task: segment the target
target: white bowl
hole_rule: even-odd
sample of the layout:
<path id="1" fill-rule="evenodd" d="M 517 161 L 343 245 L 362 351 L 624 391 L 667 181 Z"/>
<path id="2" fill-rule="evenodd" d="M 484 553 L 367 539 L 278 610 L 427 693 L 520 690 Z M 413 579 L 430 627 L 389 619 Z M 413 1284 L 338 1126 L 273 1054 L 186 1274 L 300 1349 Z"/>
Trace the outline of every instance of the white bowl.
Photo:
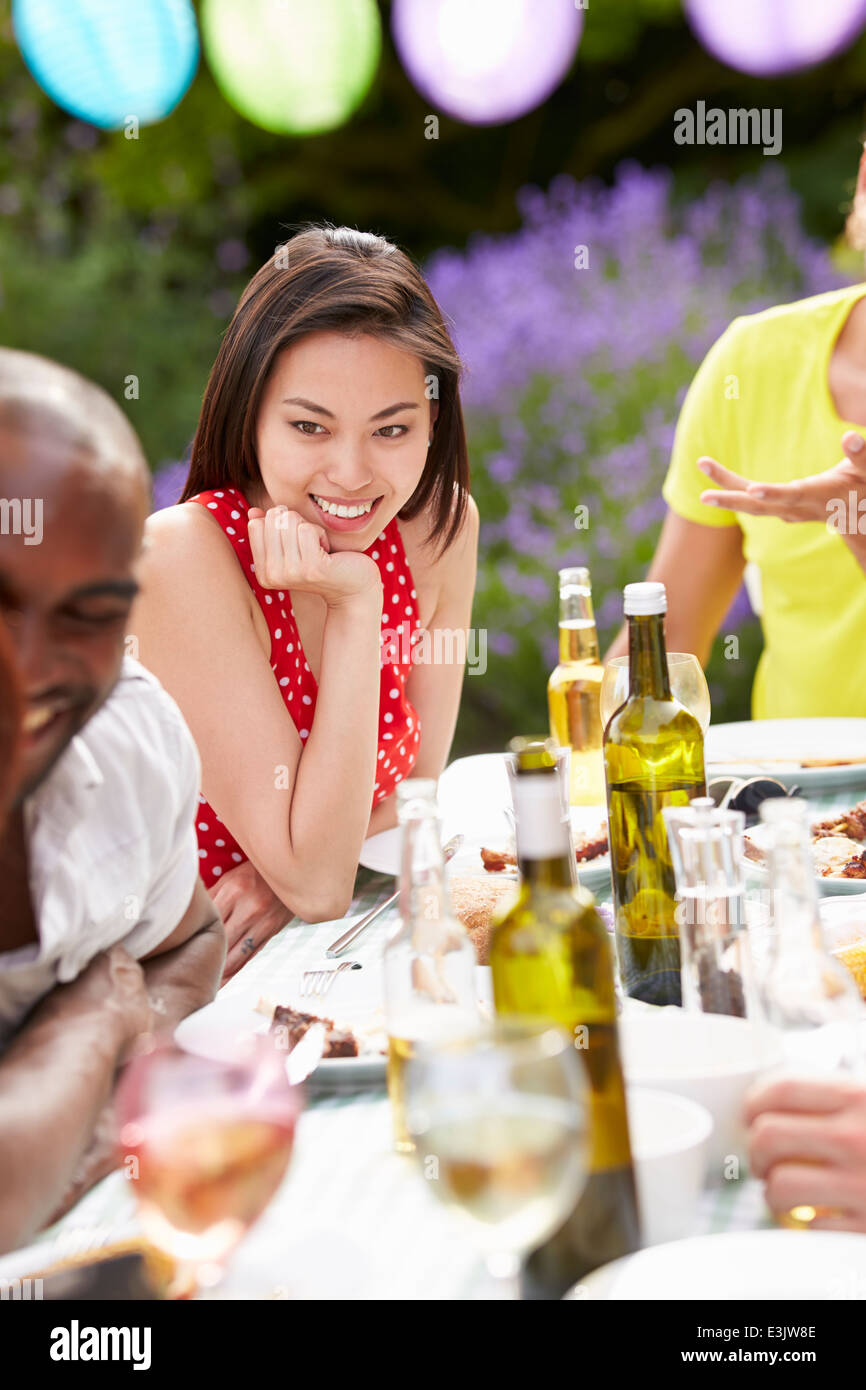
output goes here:
<path id="1" fill-rule="evenodd" d="M 684 1238 L 693 1233 L 701 1193 L 706 1176 L 713 1118 L 704 1106 L 670 1092 L 630 1087 L 628 1091 L 629 1124 L 644 1244 L 653 1245 Z"/>
<path id="2" fill-rule="evenodd" d="M 565 1297 L 569 1300 L 656 1300 L 687 1301 L 798 1300 L 804 1305 L 814 1300 L 837 1301 L 862 1301 L 866 1294 L 866 1242 L 860 1234 L 819 1231 L 768 1230 L 712 1234 L 641 1251 L 593 1271 Z M 730 1343 L 707 1338 L 706 1347 L 729 1350 Z M 784 1320 L 792 1324 L 797 1320 L 793 1315 Z M 757 1323 L 761 1320 L 757 1315 L 747 1321 Z"/>
<path id="3" fill-rule="evenodd" d="M 737 1165 L 745 1164 L 745 1131 L 742 1118 L 744 1097 L 764 1068 L 777 1059 L 769 1053 L 767 1033 L 752 1022 L 731 1016 L 685 1012 L 675 1008 L 666 1008 L 654 1014 L 624 1014 L 619 1024 L 625 1076 L 627 1084 L 672 1092 L 705 1106 L 714 1120 L 714 1132 L 709 1147 L 709 1176 L 714 1182 L 740 1175 Z"/>

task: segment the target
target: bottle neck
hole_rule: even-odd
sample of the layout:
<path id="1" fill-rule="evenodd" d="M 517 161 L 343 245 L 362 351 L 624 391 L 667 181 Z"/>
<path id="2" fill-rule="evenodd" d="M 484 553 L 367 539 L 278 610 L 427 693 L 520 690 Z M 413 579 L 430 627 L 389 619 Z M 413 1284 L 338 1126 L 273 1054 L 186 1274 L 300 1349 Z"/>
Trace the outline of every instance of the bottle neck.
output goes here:
<path id="1" fill-rule="evenodd" d="M 418 810 L 404 821 L 403 830 L 399 907 L 403 923 L 446 921 L 450 916 L 444 861 L 441 845 L 439 821 L 435 806 L 427 810 Z"/>
<path id="2" fill-rule="evenodd" d="M 825 954 L 827 950 L 820 914 L 808 829 L 804 825 L 797 839 L 775 844 L 770 854 L 773 923 L 775 928 L 775 956 L 796 951 L 807 953 L 818 952 Z"/>
<path id="3" fill-rule="evenodd" d="M 655 614 L 647 616 L 629 616 L 629 697 L 649 697 L 659 700 L 672 700 L 667 660 L 664 632 L 664 614 Z"/>
<path id="4" fill-rule="evenodd" d="M 590 589 L 568 584 L 560 590 L 559 621 L 559 659 L 562 664 L 578 661 L 599 660 L 598 638 Z"/>
<path id="5" fill-rule="evenodd" d="M 570 833 L 557 774 L 528 774 L 517 775 L 513 782 L 513 794 L 516 825 L 516 843 L 519 868 L 525 881 L 534 887 L 565 888 L 573 886 L 575 879 Z"/>

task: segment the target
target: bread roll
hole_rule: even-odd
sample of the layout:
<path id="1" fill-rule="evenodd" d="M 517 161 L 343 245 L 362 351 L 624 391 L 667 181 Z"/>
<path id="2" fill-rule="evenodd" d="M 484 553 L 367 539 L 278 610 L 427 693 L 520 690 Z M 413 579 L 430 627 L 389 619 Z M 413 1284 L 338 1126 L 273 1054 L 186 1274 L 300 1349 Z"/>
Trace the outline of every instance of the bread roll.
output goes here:
<path id="1" fill-rule="evenodd" d="M 466 928 L 475 947 L 478 963 L 485 966 L 488 962 L 491 932 L 491 918 L 494 912 L 516 896 L 518 885 L 515 879 L 489 876 L 453 876 L 450 882 L 453 911 L 457 917 Z"/>

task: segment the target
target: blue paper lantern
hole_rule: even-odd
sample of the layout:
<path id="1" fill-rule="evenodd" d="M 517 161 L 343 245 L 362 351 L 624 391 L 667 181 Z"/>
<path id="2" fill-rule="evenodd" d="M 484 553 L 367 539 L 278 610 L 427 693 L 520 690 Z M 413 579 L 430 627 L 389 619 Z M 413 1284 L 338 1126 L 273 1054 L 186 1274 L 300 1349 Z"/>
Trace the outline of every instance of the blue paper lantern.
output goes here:
<path id="1" fill-rule="evenodd" d="M 35 79 L 56 104 L 81 120 L 105 129 L 119 129 L 132 116 L 143 126 L 161 120 L 173 110 L 190 86 L 198 65 L 199 43 L 195 12 L 189 0 L 87 0 L 13 0 L 12 17 L 15 35 L 24 60 Z"/>

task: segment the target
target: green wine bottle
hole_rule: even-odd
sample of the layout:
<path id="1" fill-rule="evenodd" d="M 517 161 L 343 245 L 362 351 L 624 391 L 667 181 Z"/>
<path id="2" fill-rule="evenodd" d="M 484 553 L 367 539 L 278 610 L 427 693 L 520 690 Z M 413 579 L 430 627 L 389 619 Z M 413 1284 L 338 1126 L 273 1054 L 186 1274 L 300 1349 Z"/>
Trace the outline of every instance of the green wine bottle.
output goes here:
<path id="1" fill-rule="evenodd" d="M 664 634 L 665 589 L 662 583 L 629 584 L 624 590 L 624 611 L 629 623 L 629 696 L 612 716 L 603 735 L 616 937 L 622 985 L 628 995 L 656 1005 L 681 1005 L 680 948 L 676 909 L 676 886 L 662 810 L 668 806 L 685 806 L 692 798 L 706 795 L 703 738 L 699 722 L 671 693 Z"/>
<path id="2" fill-rule="evenodd" d="M 612 955 L 608 935 L 591 895 L 577 884 L 574 858 L 552 740 L 516 739 L 510 745 L 518 859 L 522 880 L 519 897 L 494 925 L 489 956 L 497 1015 L 549 1019 L 571 1035 L 586 1067 L 590 1136 L 589 1174 L 586 1187 L 565 1224 L 526 1259 L 521 1283 L 524 1298 L 557 1300 L 594 1268 L 639 1249 L 640 1231 L 617 1028 Z"/>

